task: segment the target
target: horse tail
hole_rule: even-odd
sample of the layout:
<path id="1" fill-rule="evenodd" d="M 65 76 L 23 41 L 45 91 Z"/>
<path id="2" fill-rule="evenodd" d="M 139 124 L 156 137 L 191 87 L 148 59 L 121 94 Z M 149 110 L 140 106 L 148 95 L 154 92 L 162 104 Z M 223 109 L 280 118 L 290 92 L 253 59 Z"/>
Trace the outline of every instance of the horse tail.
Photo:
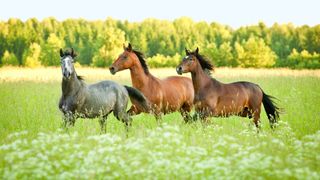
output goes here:
<path id="1" fill-rule="evenodd" d="M 279 119 L 280 109 L 274 102 L 273 99 L 275 99 L 275 97 L 265 94 L 262 90 L 263 95 L 263 99 L 262 100 L 264 107 L 266 113 L 269 120 L 270 126 L 272 128 L 274 128 L 275 122 L 276 124 Z"/>
<path id="2" fill-rule="evenodd" d="M 130 99 L 132 103 L 133 104 L 142 108 L 144 112 L 149 112 L 150 110 L 150 106 L 149 102 L 145 96 L 138 90 L 136 88 L 130 87 L 125 85 L 124 87 L 125 87 L 129 95 Z M 138 103 L 140 104 L 137 104 Z"/>

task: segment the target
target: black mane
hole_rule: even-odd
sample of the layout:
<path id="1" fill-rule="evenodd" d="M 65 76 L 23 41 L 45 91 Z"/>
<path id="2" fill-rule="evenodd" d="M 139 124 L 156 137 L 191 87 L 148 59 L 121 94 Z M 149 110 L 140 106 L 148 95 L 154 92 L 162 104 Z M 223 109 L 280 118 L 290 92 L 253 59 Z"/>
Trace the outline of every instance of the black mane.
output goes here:
<path id="1" fill-rule="evenodd" d="M 138 58 L 142 66 L 145 73 L 145 74 L 149 74 L 149 72 L 148 67 L 144 58 L 143 52 L 142 54 L 141 52 L 134 50 L 131 51 L 134 52 Z"/>
<path id="2" fill-rule="evenodd" d="M 207 72 L 208 73 L 210 73 L 210 71 L 214 71 L 214 65 L 210 63 L 210 61 L 207 57 L 203 56 L 198 53 L 192 52 L 191 54 L 195 56 L 196 56 L 196 57 L 198 60 L 203 70 Z"/>
<path id="3" fill-rule="evenodd" d="M 77 75 L 77 79 L 81 81 L 85 80 L 84 79 L 83 76 L 81 76 Z"/>

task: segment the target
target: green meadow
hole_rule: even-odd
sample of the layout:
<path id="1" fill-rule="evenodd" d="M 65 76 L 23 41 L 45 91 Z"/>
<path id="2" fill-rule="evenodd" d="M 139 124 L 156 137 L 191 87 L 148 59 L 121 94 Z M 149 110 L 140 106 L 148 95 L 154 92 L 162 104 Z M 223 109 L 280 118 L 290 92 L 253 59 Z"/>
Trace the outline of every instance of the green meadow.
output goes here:
<path id="1" fill-rule="evenodd" d="M 60 80 L 61 75 L 60 69 L 56 67 L 55 72 L 59 80 L 45 80 L 15 79 L 14 74 L 20 70 L 10 69 L 12 75 L 6 71 L 0 72 L 0 179 L 7 179 L 146 179 L 298 179 L 320 179 L 320 77 L 318 73 L 304 74 L 299 71 L 292 72 L 300 75 L 292 76 L 292 73 L 278 75 L 277 69 L 265 70 L 257 70 L 256 75 L 243 73 L 237 76 L 232 69 L 223 71 L 224 75 L 219 75 L 219 70 L 212 75 L 224 83 L 241 80 L 253 82 L 259 84 L 266 93 L 277 98 L 277 104 L 285 110 L 275 130 L 270 129 L 268 120 L 264 110 L 261 114 L 262 130 L 257 132 L 251 120 L 235 116 L 228 118 L 211 118 L 209 124 L 203 124 L 198 121 L 193 123 L 185 124 L 179 113 L 164 115 L 160 127 L 152 115 L 144 114 L 133 116 L 133 125 L 127 134 L 123 124 L 110 115 L 107 122 L 107 134 L 100 134 L 98 119 L 78 119 L 75 124 L 67 132 L 61 129 L 62 115 L 58 108 L 58 104 L 61 93 Z M 110 78 L 122 84 L 131 84 L 130 76 L 112 76 L 105 69 L 106 79 Z M 157 71 L 157 77 L 166 77 L 168 69 Z M 43 74 L 34 73 L 34 77 L 41 77 L 52 76 L 44 72 Z M 93 82 L 101 79 L 93 76 L 87 80 Z M 81 70 L 77 71 L 81 75 Z"/>

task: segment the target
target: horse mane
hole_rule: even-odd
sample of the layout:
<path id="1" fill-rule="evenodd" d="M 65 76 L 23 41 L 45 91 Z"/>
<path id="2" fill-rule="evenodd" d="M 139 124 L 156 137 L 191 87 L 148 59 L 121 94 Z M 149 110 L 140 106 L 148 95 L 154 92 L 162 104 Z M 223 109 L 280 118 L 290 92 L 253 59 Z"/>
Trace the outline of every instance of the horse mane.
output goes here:
<path id="1" fill-rule="evenodd" d="M 193 55 L 195 55 L 199 62 L 203 70 L 207 73 L 209 73 L 209 75 L 211 74 L 210 71 L 214 71 L 214 65 L 210 63 L 210 61 L 207 57 L 203 56 L 198 53 L 193 53 Z"/>
<path id="2" fill-rule="evenodd" d="M 148 67 L 144 58 L 144 57 L 143 53 L 136 50 L 132 50 L 132 53 L 133 51 L 138 58 L 140 62 L 140 63 L 142 66 L 145 73 L 145 74 L 149 74 L 149 72 Z"/>
<path id="3" fill-rule="evenodd" d="M 83 76 L 81 76 L 77 75 L 77 79 L 81 81 L 85 81 L 84 80 Z"/>

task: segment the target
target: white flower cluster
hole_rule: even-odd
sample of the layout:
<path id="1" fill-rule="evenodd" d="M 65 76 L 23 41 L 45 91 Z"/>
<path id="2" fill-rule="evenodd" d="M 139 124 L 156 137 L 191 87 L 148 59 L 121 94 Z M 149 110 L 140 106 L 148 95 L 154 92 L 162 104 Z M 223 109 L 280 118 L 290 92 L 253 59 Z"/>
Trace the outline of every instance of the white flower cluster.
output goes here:
<path id="1" fill-rule="evenodd" d="M 191 135 L 181 126 L 164 124 L 161 128 L 147 130 L 145 135 L 126 138 L 111 134 L 83 137 L 76 133 L 67 134 L 62 132 L 48 133 L 38 133 L 32 140 L 26 131 L 9 135 L 5 144 L 0 146 L 0 179 L 7 179 L 125 179 L 188 179 L 192 178 L 197 179 L 306 179 L 320 179 L 320 131 L 298 139 L 287 124 L 280 124 L 278 130 L 272 133 L 261 132 L 257 134 L 254 130 L 249 130 L 239 133 L 235 136 L 222 133 L 223 129 L 216 126 L 196 127 Z"/>

